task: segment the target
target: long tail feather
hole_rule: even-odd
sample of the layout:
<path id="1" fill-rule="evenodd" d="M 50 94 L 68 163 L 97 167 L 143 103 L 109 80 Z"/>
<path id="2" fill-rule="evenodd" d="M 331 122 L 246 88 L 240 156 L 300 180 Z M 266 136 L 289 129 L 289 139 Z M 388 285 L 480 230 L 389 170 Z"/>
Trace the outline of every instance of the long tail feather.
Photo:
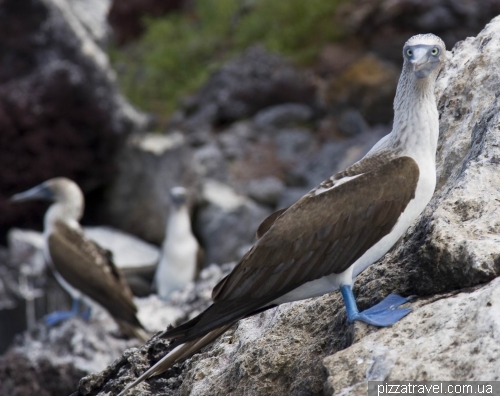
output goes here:
<path id="1" fill-rule="evenodd" d="M 175 348 L 148 370 L 125 388 L 118 396 L 123 396 L 131 389 L 143 381 L 160 374 L 166 371 L 174 364 L 189 357 L 210 343 L 226 331 L 232 324 L 229 324 L 214 330 L 200 338 L 180 345 Z"/>

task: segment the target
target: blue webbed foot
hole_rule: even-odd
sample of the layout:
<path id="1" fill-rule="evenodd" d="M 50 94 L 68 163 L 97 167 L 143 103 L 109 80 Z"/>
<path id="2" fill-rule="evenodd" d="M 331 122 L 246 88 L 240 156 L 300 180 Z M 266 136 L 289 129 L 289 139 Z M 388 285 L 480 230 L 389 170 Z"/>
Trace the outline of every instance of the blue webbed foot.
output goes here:
<path id="1" fill-rule="evenodd" d="M 71 311 L 55 311 L 48 315 L 46 315 L 44 319 L 47 326 L 51 327 L 61 322 L 76 316 L 78 316 L 79 310 L 79 304 L 80 304 L 79 300 L 75 299 L 74 298 Z"/>
<path id="2" fill-rule="evenodd" d="M 356 320 L 377 326 L 386 327 L 391 325 L 397 322 L 413 310 L 410 308 L 399 308 L 397 307 L 409 301 L 409 298 L 404 298 L 395 294 L 389 294 L 384 300 L 370 308 L 362 312 L 353 315 L 348 321 L 354 321 Z"/>
<path id="3" fill-rule="evenodd" d="M 349 286 L 341 286 L 341 292 L 346 304 L 346 308 L 349 322 L 360 321 L 373 325 L 383 327 L 389 326 L 395 323 L 411 312 L 412 308 L 397 308 L 401 305 L 409 301 L 412 297 L 405 298 L 394 294 L 389 295 L 379 303 L 368 309 L 362 312 L 358 311 L 352 291 Z"/>
<path id="4" fill-rule="evenodd" d="M 44 319 L 47 326 L 51 327 L 55 325 L 72 317 L 73 317 L 77 316 L 77 313 L 72 311 L 55 311 L 48 315 L 46 315 Z"/>

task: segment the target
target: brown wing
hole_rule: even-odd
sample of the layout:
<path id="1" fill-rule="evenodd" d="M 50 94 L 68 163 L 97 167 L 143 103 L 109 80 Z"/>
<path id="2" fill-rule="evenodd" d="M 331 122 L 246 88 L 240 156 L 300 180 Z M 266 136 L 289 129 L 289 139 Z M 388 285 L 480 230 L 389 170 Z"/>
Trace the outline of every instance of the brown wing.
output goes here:
<path id="1" fill-rule="evenodd" d="M 265 219 L 260 225 L 257 230 L 256 235 L 257 238 L 261 238 L 269 229 L 274 223 L 288 208 L 284 208 L 274 212 Z"/>
<path id="2" fill-rule="evenodd" d="M 131 292 L 122 274 L 113 262 L 111 253 L 88 239 L 80 232 L 62 222 L 58 222 L 48 239 L 48 246 L 51 260 L 55 268 L 68 283 L 107 309 L 114 318 L 127 322 L 135 326 L 142 327 L 136 316 L 137 309 L 133 301 Z"/>
<path id="3" fill-rule="evenodd" d="M 393 160 L 371 172 L 366 173 L 319 195 L 307 195 L 289 208 L 279 217 L 231 272 L 215 289 L 213 305 L 202 314 L 183 325 L 166 333 L 165 337 L 182 337 L 183 341 L 194 339 L 218 327 L 247 316 L 304 283 L 335 273 L 340 273 L 347 269 L 371 247 L 389 233 L 414 195 L 419 177 L 418 165 L 410 157 L 402 157 Z"/>

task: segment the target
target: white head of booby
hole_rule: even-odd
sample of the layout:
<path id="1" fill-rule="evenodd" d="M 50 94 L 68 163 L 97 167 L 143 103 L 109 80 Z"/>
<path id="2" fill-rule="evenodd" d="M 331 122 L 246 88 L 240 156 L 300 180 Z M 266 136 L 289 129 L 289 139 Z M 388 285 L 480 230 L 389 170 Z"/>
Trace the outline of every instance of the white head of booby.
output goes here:
<path id="1" fill-rule="evenodd" d="M 403 53 L 405 68 L 411 70 L 417 79 L 421 79 L 429 77 L 431 73 L 438 74 L 446 57 L 446 50 L 444 42 L 439 37 L 432 34 L 421 34 L 412 37 L 404 44 Z"/>
<path id="2" fill-rule="evenodd" d="M 45 230 L 50 230 L 56 221 L 64 221 L 71 225 L 76 225 L 83 215 L 84 207 L 84 197 L 82 192 L 78 185 L 70 179 L 63 177 L 58 177 L 46 181 L 24 192 L 16 194 L 10 199 L 15 202 L 21 202 L 31 200 L 45 200 L 54 202 L 46 213 L 44 222 Z"/>

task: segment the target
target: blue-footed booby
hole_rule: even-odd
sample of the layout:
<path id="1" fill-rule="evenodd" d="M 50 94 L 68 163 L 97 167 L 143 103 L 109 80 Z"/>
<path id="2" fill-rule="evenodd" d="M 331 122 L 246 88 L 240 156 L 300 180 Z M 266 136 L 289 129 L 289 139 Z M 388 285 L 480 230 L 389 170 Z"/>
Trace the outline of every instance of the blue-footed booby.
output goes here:
<path id="1" fill-rule="evenodd" d="M 237 321 L 283 303 L 319 296 L 340 289 L 346 307 L 348 322 L 361 321 L 378 326 L 389 326 L 408 314 L 411 310 L 397 307 L 409 299 L 392 294 L 372 308 L 359 312 L 351 287 L 356 276 L 387 253 L 420 214 L 431 199 L 436 185 L 435 159 L 439 129 L 437 107 L 434 92 L 435 80 L 446 58 L 446 49 L 443 41 L 434 34 L 412 36 L 405 44 L 403 50 L 403 66 L 394 102 L 394 120 L 392 132 L 381 139 L 361 160 L 326 180 L 291 206 L 272 215 L 259 227 L 257 241 L 236 266 L 213 290 L 213 304 L 202 313 L 182 325 L 164 332 L 161 337 L 173 340 L 170 352 L 127 387 L 120 395 L 143 380 L 163 372 L 175 363 L 192 355 L 217 337 Z"/>
<path id="2" fill-rule="evenodd" d="M 167 299 L 171 293 L 184 287 L 187 283 L 197 279 L 203 263 L 203 252 L 200 247 L 197 240 L 192 232 L 190 215 L 186 200 L 186 191 L 184 187 L 177 186 L 171 189 L 170 192 L 171 207 L 166 229 L 166 236 L 162 248 L 162 255 L 155 274 L 155 284 L 158 295 L 163 299 Z"/>
<path id="3" fill-rule="evenodd" d="M 12 196 L 11 201 L 23 201 L 39 199 L 53 201 L 44 218 L 44 252 L 45 258 L 55 277 L 60 284 L 73 298 L 73 307 L 71 311 L 65 312 L 53 312 L 45 318 L 47 325 L 54 325 L 61 321 L 80 314 L 87 321 L 90 317 L 90 306 L 81 314 L 79 307 L 80 302 L 91 300 L 105 308 L 115 320 L 124 334 L 146 341 L 150 339 L 136 316 L 137 310 L 130 290 L 123 276 L 112 260 L 112 254 L 89 239 L 84 235 L 79 222 L 83 214 L 84 206 L 84 196 L 77 184 L 66 178 L 55 178 L 47 181 L 26 191 Z"/>

